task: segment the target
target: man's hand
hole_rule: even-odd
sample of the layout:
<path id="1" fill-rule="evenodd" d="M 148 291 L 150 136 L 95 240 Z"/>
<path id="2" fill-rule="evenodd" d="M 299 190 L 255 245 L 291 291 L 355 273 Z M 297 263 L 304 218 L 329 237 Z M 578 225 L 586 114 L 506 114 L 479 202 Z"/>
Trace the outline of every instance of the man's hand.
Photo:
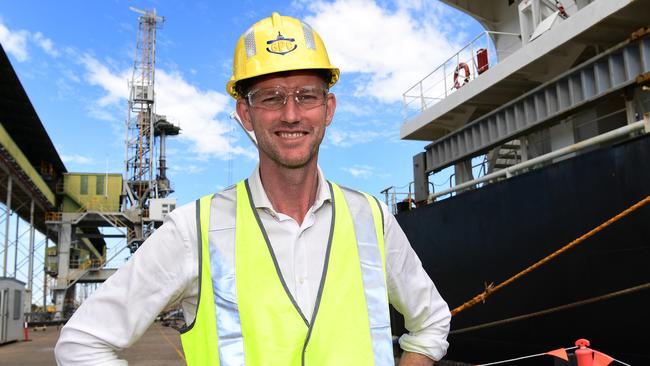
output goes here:
<path id="1" fill-rule="evenodd" d="M 403 352 L 400 358 L 399 366 L 431 366 L 435 363 L 433 360 L 426 356 L 418 353 L 408 352 Z"/>

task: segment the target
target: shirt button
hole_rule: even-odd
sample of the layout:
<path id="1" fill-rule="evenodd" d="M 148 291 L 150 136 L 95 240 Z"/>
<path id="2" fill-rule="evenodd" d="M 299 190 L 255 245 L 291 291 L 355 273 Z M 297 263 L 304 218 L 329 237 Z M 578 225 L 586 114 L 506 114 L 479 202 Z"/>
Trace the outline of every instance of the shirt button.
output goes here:
<path id="1" fill-rule="evenodd" d="M 304 278 L 300 277 L 302 278 L 299 278 L 299 282 L 301 285 L 304 284 Z"/>

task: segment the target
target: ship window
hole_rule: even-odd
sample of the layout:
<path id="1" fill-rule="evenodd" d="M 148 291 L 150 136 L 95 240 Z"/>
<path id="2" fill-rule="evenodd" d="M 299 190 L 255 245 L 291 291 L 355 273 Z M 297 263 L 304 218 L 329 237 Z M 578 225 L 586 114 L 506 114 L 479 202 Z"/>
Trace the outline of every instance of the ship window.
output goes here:
<path id="1" fill-rule="evenodd" d="M 80 179 L 80 194 L 85 195 L 89 194 L 88 193 L 88 176 L 81 176 Z"/>
<path id="2" fill-rule="evenodd" d="M 100 175 L 96 176 L 96 194 L 99 195 L 104 195 L 105 193 L 105 176 L 103 175 Z"/>
<path id="3" fill-rule="evenodd" d="M 22 300 L 21 298 L 21 294 L 22 294 L 20 290 L 15 290 L 14 293 L 14 304 L 13 319 L 15 320 L 20 319 L 21 315 L 20 313 Z"/>

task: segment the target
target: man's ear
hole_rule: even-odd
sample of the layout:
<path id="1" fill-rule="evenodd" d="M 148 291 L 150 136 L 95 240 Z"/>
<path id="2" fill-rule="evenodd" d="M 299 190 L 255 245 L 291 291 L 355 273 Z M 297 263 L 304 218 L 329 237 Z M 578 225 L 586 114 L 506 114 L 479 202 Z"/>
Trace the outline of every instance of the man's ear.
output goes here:
<path id="1" fill-rule="evenodd" d="M 336 99 L 335 94 L 331 93 L 330 92 L 327 96 L 326 107 L 326 126 L 329 126 L 333 119 L 334 114 L 336 107 Z"/>
<path id="2" fill-rule="evenodd" d="M 241 98 L 237 100 L 236 106 L 236 110 L 239 117 L 240 118 L 245 129 L 252 132 L 253 130 L 253 126 L 251 122 L 250 113 L 249 115 L 250 110 L 250 106 L 247 104 L 245 99 Z"/>

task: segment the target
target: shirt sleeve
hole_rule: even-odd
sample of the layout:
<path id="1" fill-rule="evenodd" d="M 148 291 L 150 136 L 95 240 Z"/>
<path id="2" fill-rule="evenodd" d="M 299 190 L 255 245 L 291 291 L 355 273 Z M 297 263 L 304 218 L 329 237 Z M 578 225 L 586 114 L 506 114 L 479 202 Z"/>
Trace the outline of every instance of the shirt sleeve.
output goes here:
<path id="1" fill-rule="evenodd" d="M 196 240 L 192 234 L 196 232 L 194 214 L 194 203 L 179 208 L 167 216 L 165 223 L 152 234 L 124 265 L 102 284 L 100 288 L 79 307 L 61 331 L 60 336 L 55 348 L 55 356 L 58 365 L 127 365 L 126 361 L 118 359 L 116 352 L 130 346 L 138 340 L 150 326 L 161 311 L 183 299 L 189 293 L 195 292 L 197 265 Z"/>
<path id="2" fill-rule="evenodd" d="M 393 215 L 389 213 L 388 208 L 382 203 L 385 225 L 385 244 L 388 290 L 389 300 L 393 307 L 404 316 L 405 324 L 408 333 L 401 336 L 399 340 L 400 347 L 405 351 L 423 354 L 437 361 L 445 355 L 448 347 L 447 337 L 450 327 L 451 314 L 446 303 L 441 296 L 430 278 L 423 268 L 420 260 L 412 248 L 406 236 Z"/>

